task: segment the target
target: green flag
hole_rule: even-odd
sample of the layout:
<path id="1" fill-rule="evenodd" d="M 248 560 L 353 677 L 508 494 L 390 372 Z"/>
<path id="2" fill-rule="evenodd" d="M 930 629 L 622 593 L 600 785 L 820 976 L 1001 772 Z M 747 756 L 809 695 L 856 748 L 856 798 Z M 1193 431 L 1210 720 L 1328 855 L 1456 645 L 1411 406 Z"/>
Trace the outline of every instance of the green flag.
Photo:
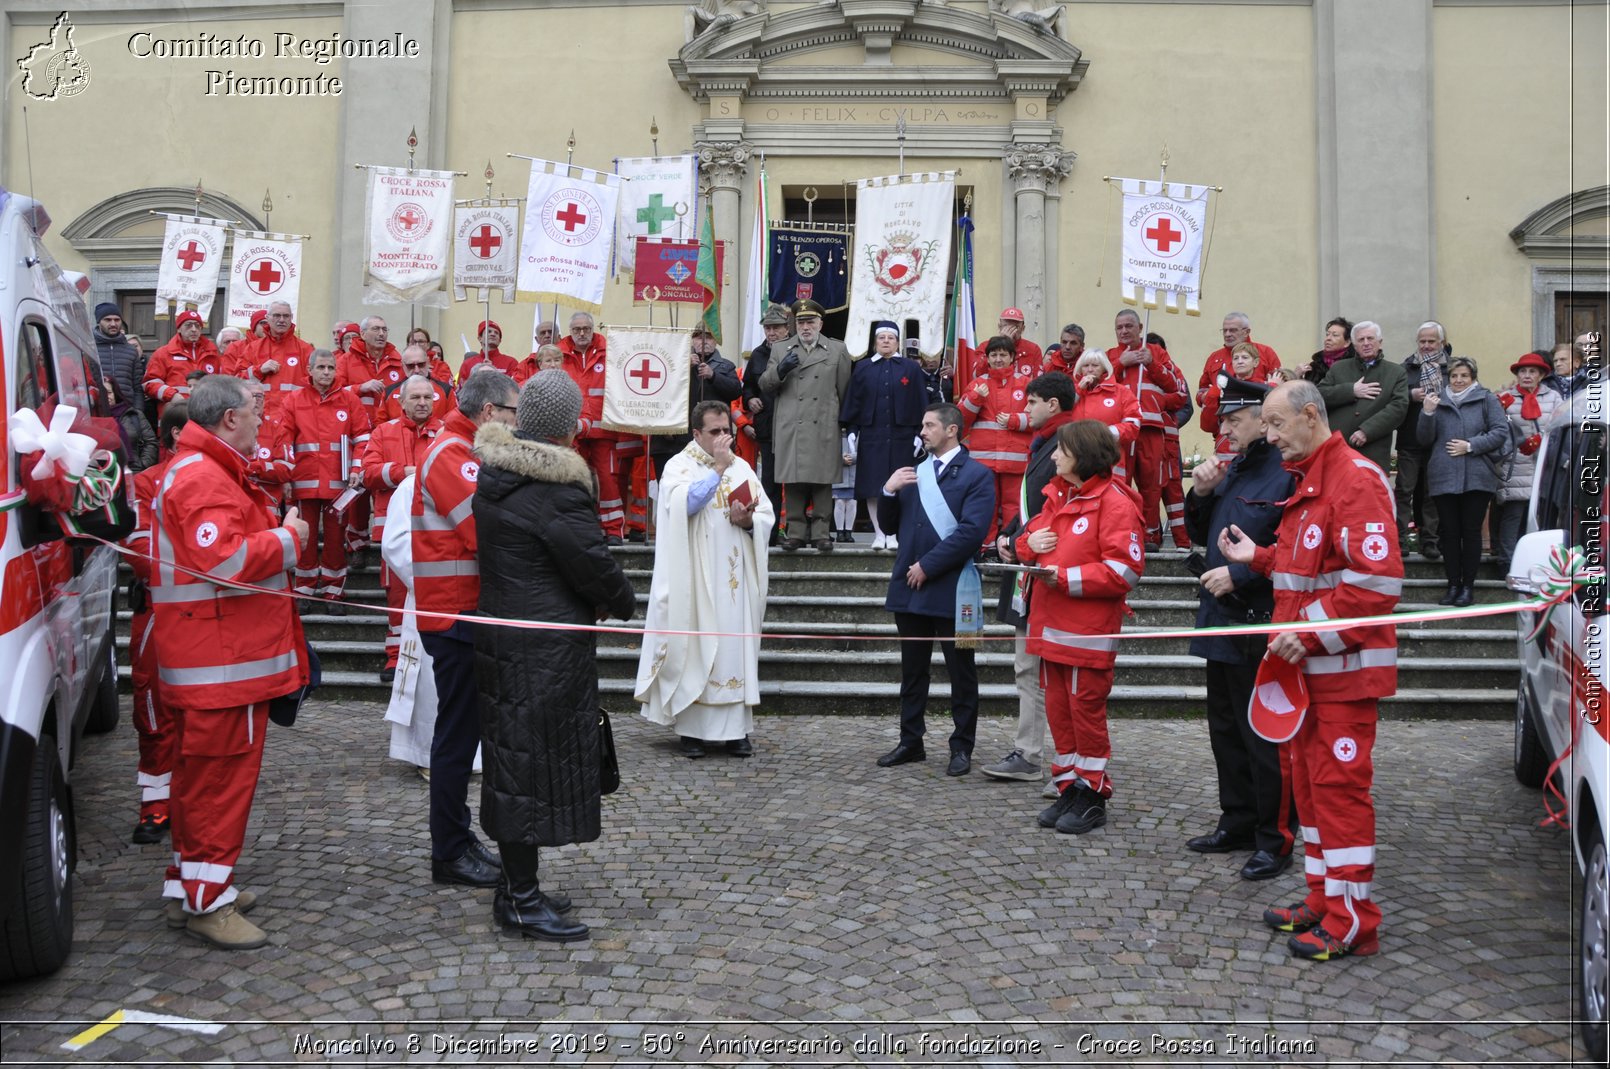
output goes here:
<path id="1" fill-rule="evenodd" d="M 720 279 L 717 267 L 716 245 L 713 229 L 713 207 L 707 200 L 703 214 L 700 233 L 700 247 L 695 279 L 705 290 L 705 297 L 701 319 L 701 325 L 709 330 L 718 345 L 722 342 L 720 307 Z"/>

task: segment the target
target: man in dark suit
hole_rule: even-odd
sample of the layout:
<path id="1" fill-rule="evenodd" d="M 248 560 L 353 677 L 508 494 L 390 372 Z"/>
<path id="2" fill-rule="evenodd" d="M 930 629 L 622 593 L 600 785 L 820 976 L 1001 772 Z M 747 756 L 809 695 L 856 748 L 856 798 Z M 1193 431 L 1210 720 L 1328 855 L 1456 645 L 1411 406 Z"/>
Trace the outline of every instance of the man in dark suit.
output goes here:
<path id="1" fill-rule="evenodd" d="M 953 727 L 947 775 L 960 776 L 970 771 L 978 708 L 978 682 L 973 650 L 955 643 L 958 578 L 970 567 L 987 530 L 995 506 L 994 474 L 961 448 L 962 416 L 953 404 L 930 405 L 924 413 L 920 434 L 927 454 L 918 467 L 899 468 L 887 479 L 879 505 L 880 527 L 898 531 L 899 546 L 885 605 L 893 613 L 902 642 L 901 729 L 899 745 L 878 760 L 879 767 L 888 767 L 926 759 L 923 742 L 933 640 L 939 640 L 950 681 Z M 926 501 L 922 485 L 931 483 Z"/>

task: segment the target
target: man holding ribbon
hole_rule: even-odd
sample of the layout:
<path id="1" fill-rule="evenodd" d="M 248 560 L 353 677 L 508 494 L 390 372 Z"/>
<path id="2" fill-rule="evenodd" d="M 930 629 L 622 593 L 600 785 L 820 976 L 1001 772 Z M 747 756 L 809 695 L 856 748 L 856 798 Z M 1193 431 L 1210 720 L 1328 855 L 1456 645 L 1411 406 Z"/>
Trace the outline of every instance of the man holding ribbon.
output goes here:
<path id="1" fill-rule="evenodd" d="M 961 447 L 962 414 L 953 404 L 931 404 L 923 414 L 920 435 L 927 454 L 916 466 L 897 469 L 886 481 L 880 501 L 880 527 L 898 532 L 898 551 L 884 607 L 893 612 L 901 643 L 901 724 L 899 745 L 877 760 L 880 768 L 926 760 L 923 742 L 933 640 L 938 639 L 950 679 L 953 729 L 947 775 L 960 776 L 970 772 L 978 709 L 978 681 L 972 645 L 983 631 L 981 582 L 973 559 L 989 525 L 995 502 L 994 475 Z"/>

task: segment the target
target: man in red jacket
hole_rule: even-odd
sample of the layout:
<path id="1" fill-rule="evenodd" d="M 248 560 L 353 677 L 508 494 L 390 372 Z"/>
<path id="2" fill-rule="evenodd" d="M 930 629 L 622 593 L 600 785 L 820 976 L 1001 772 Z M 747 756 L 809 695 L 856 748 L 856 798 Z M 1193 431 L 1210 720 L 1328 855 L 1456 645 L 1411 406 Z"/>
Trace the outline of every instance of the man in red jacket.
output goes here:
<path id="1" fill-rule="evenodd" d="M 373 425 L 378 423 L 379 403 L 385 391 L 401 382 L 405 376 L 401 353 L 388 340 L 389 329 L 383 317 L 371 315 L 362 320 L 361 337 L 353 342 L 345 355 L 337 361 L 337 385 L 351 390 L 357 395 Z"/>
<path id="2" fill-rule="evenodd" d="M 423 613 L 474 613 L 480 596 L 476 530 L 472 507 L 479 465 L 472 448 L 477 429 L 491 420 L 514 426 L 518 390 L 512 378 L 489 368 L 466 378 L 457 392 L 457 409 L 449 415 L 419 465 L 411 507 L 416 609 Z M 501 874 L 501 860 L 471 834 L 467 792 L 473 758 L 480 739 L 479 705 L 471 624 L 422 614 L 417 620 L 423 646 L 431 656 L 438 697 L 438 712 L 431 746 L 430 821 L 433 882 L 495 887 Z"/>
<path id="3" fill-rule="evenodd" d="M 600 521 L 610 545 L 624 545 L 625 515 L 624 496 L 627 489 L 621 477 L 623 456 L 617 447 L 623 436 L 601 427 L 605 383 L 606 339 L 595 333 L 593 316 L 579 311 L 570 319 L 570 334 L 558 343 L 564 358 L 564 369 L 581 389 L 583 397 L 582 427 L 574 446 L 583 456 L 598 481 Z"/>
<path id="4" fill-rule="evenodd" d="M 431 364 L 427 350 L 421 344 L 408 346 L 402 353 L 402 365 L 404 373 L 404 381 L 387 387 L 380 402 L 377 426 L 381 423 L 403 417 L 402 389 L 408 379 L 416 376 L 426 378 L 433 390 L 432 421 L 443 420 L 453 408 L 453 390 L 451 375 L 444 379 L 431 373 Z M 375 539 L 379 538 L 379 522 L 375 526 Z"/>
<path id="5" fill-rule="evenodd" d="M 280 526 L 268 500 L 246 477 L 246 459 L 255 444 L 259 421 L 247 383 L 216 374 L 199 381 L 189 401 L 189 418 L 154 502 L 156 564 L 152 591 L 160 686 L 164 700 L 179 711 L 177 754 L 170 801 L 175 864 L 169 868 L 163 896 L 182 901 L 183 926 L 195 937 L 227 949 L 251 949 L 266 943 L 265 933 L 241 915 L 246 897 L 233 886 L 233 871 L 240 854 L 260 770 L 270 701 L 302 689 L 310 678 L 304 637 L 287 592 L 287 574 L 309 532 L 293 508 Z M 221 584 L 228 581 L 267 589 L 246 591 Z"/>
<path id="6" fill-rule="evenodd" d="M 370 423 L 361 403 L 351 390 L 336 386 L 335 356 L 328 350 L 318 349 L 309 357 L 310 384 L 291 396 L 280 415 L 285 435 L 293 444 L 294 470 L 289 487 L 292 498 L 313 531 L 296 566 L 296 592 L 308 598 L 317 597 L 337 601 L 343 594 L 348 568 L 343 516 L 332 506 L 347 488 L 361 486 L 361 456 L 370 436 Z M 324 610 L 333 615 L 344 615 L 344 606 L 331 604 Z M 312 610 L 313 602 L 304 600 L 299 606 L 304 613 Z"/>
<path id="7" fill-rule="evenodd" d="M 267 385 L 266 411 L 269 416 L 276 415 L 288 397 L 309 383 L 307 361 L 315 347 L 296 336 L 292 310 L 289 304 L 282 300 L 270 304 L 266 319 L 267 332 L 263 337 L 249 339 L 243 343 L 239 353 L 239 374 Z"/>
<path id="8" fill-rule="evenodd" d="M 1373 899 L 1373 872 L 1376 847 L 1372 755 L 1380 700 L 1396 692 L 1397 641 L 1393 625 L 1381 624 L 1329 631 L 1280 633 L 1269 643 L 1267 655 L 1300 666 L 1310 704 L 1292 740 L 1282 744 L 1282 759 L 1292 767 L 1294 794 L 1304 838 L 1309 894 L 1296 905 L 1265 910 L 1264 921 L 1277 930 L 1297 933 L 1287 943 L 1293 955 L 1316 960 L 1377 952 L 1381 910 Z M 1334 620 L 1391 614 L 1401 596 L 1404 573 L 1398 541 L 1393 496 L 1385 473 L 1331 431 L 1319 387 L 1303 380 L 1276 386 L 1263 406 L 1268 438 L 1298 479 L 1284 510 L 1275 546 L 1259 547 L 1234 524 L 1221 534 L 1218 544 L 1228 562 L 1249 565 L 1274 581 L 1274 622 Z"/>
<path id="9" fill-rule="evenodd" d="M 1159 520 L 1159 508 L 1165 476 L 1164 459 L 1164 423 L 1169 413 L 1183 406 L 1187 399 L 1185 384 L 1165 350 L 1159 346 L 1146 344 L 1140 315 L 1127 307 L 1115 316 L 1115 333 L 1118 344 L 1105 353 L 1113 367 L 1116 381 L 1128 387 L 1138 400 L 1141 416 L 1141 431 L 1125 465 L 1141 497 L 1141 512 L 1146 531 L 1146 552 L 1153 552 L 1160 548 L 1162 535 Z"/>
<path id="10" fill-rule="evenodd" d="M 514 357 L 503 353 L 499 349 L 502 335 L 500 326 L 495 321 L 485 320 L 478 325 L 478 338 L 482 345 L 482 350 L 465 358 L 460 368 L 459 380 L 461 384 L 466 381 L 475 368 L 485 363 L 515 378 L 521 362 Z"/>
<path id="11" fill-rule="evenodd" d="M 1238 343 L 1247 342 L 1255 346 L 1259 353 L 1259 360 L 1255 372 L 1249 376 L 1242 376 L 1246 381 L 1267 382 L 1268 376 L 1280 367 L 1280 359 L 1274 349 L 1251 339 L 1250 321 L 1245 313 L 1232 311 L 1225 316 L 1222 323 L 1223 346 L 1209 354 L 1195 395 L 1197 408 L 1202 408 L 1210 388 L 1216 384 L 1219 372 L 1223 371 L 1234 375 L 1231 365 L 1232 351 Z M 1209 432 L 1216 433 L 1216 428 Z"/>
<path id="12" fill-rule="evenodd" d="M 222 371 L 224 362 L 212 340 L 203 335 L 204 321 L 197 311 L 188 310 L 179 314 L 176 320 L 176 333 L 170 341 L 155 351 L 147 365 L 143 388 L 146 395 L 157 401 L 159 416 L 169 402 L 189 396 L 188 376 L 195 371 L 211 374 Z"/>
<path id="13" fill-rule="evenodd" d="M 430 380 L 420 373 L 403 381 L 401 393 L 402 417 L 384 422 L 374 429 L 361 460 L 363 482 L 373 500 L 371 540 L 377 544 L 381 541 L 386 518 L 395 489 L 408 475 L 413 475 L 442 424 L 432 416 L 435 388 Z M 382 683 L 392 683 L 398 659 L 407 587 L 382 561 L 381 580 L 388 606 L 388 630 L 385 645 L 385 667 L 381 674 Z M 420 367 L 425 367 L 424 349 L 415 345 L 407 352 L 418 355 Z"/>

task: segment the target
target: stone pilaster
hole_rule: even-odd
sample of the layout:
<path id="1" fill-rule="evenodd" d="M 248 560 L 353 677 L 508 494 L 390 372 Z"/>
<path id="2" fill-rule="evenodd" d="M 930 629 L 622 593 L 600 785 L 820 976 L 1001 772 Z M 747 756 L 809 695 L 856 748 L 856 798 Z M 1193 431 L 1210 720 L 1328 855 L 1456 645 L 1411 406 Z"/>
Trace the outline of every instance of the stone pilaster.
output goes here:
<path id="1" fill-rule="evenodd" d="M 698 155 L 701 173 L 708 181 L 716 241 L 726 243 L 724 266 L 722 313 L 722 350 L 736 352 L 741 339 L 742 281 L 738 268 L 744 251 L 739 238 L 740 196 L 753 146 L 742 140 L 697 142 L 693 148 Z"/>
<path id="2" fill-rule="evenodd" d="M 1042 338 L 1046 329 L 1048 301 L 1055 298 L 1050 258 L 1056 240 L 1050 229 L 1047 196 L 1071 171 L 1075 155 L 1050 145 L 1012 147 L 1004 156 L 1015 208 L 1015 260 L 1013 302 L 1025 313 L 1025 336 L 1034 339 Z"/>

